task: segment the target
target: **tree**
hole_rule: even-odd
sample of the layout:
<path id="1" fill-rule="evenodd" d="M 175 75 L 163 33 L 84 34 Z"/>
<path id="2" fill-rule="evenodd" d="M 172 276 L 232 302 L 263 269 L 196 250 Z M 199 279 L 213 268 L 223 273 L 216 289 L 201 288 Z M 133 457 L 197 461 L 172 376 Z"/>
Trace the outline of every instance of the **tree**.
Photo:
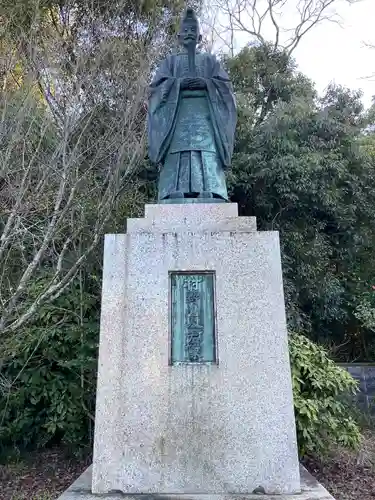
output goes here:
<path id="1" fill-rule="evenodd" d="M 295 98 L 300 98 L 310 102 L 316 97 L 316 93 L 311 82 L 301 74 L 297 72 L 295 63 L 286 52 L 280 49 L 275 50 L 271 44 L 267 43 L 246 47 L 234 57 L 225 57 L 224 61 L 228 68 L 236 92 L 236 96 L 240 106 L 240 112 L 246 113 L 246 122 L 251 128 L 262 123 L 270 114 L 279 102 L 289 102 Z M 250 117 L 250 125 L 248 122 Z"/>
<path id="2" fill-rule="evenodd" d="M 280 230 L 283 261 L 285 290 L 289 324 L 292 329 L 308 331 L 313 339 L 343 347 L 337 353 L 345 359 L 371 359 L 374 348 L 371 331 L 358 321 L 357 308 L 362 296 L 370 290 L 375 269 L 372 265 L 374 236 L 373 225 L 375 202 L 374 163 L 361 145 L 366 123 L 359 94 L 339 87 L 330 87 L 322 98 L 318 99 L 310 82 L 296 71 L 283 51 L 270 53 L 267 45 L 245 49 L 234 58 L 226 62 L 239 97 L 239 122 L 233 166 L 230 176 L 231 200 L 239 202 L 241 214 L 257 216 L 259 228 L 266 230 Z"/>
<path id="3" fill-rule="evenodd" d="M 56 118 L 62 119 L 61 114 L 91 102 L 95 98 L 104 101 L 109 98 L 114 99 L 110 92 L 124 93 L 124 83 L 131 74 L 143 62 L 143 66 L 152 65 L 169 46 L 185 2 L 181 0 L 144 0 L 137 2 L 130 0 L 111 1 L 43 0 L 18 0 L 14 2 L 4 2 L 0 8 L 0 17 L 3 22 L 2 44 L 7 56 L 2 55 L 3 67 L 3 88 L 11 82 L 19 85 L 27 78 L 37 84 L 42 95 L 50 106 Z M 191 0 L 190 4 L 198 10 L 202 0 Z"/>
<path id="4" fill-rule="evenodd" d="M 3 94 L 1 100 L 1 157 L 0 180 L 2 184 L 3 208 L 0 217 L 0 290 L 1 294 L 0 333 L 15 331 L 28 321 L 45 302 L 57 299 L 69 285 L 89 256 L 96 248 L 121 196 L 132 189 L 137 192 L 137 171 L 145 158 L 145 117 L 144 102 L 150 75 L 160 54 L 168 49 L 182 6 L 182 1 L 145 0 L 137 4 L 128 0 L 120 2 L 23 1 L 2 4 L 0 15 L 6 27 L 3 34 L 2 59 L 7 62 L 3 70 Z M 44 281 L 44 287 L 31 305 L 26 299 L 28 287 L 40 273 L 50 275 L 50 281 Z"/>
<path id="5" fill-rule="evenodd" d="M 234 56 L 236 47 L 236 39 L 240 33 L 243 39 L 245 34 L 249 40 L 264 45 L 270 43 L 274 50 L 282 50 L 290 56 L 299 44 L 302 38 L 318 25 L 324 22 L 339 22 L 335 8 L 341 0 L 213 0 L 209 0 L 206 12 L 206 20 L 210 31 L 211 45 L 217 39 L 228 48 L 231 55 Z M 350 3 L 354 3 L 360 0 L 343 0 Z"/>
<path id="6" fill-rule="evenodd" d="M 0 166 L 0 439 L 3 443 L 44 444 L 50 439 L 72 442 L 87 440 L 93 413 L 99 304 L 100 300 L 101 248 L 102 237 L 105 232 L 122 230 L 126 216 L 138 215 L 146 201 L 147 187 L 139 174 L 146 157 L 144 103 L 150 76 L 160 55 L 169 50 L 184 2 L 155 0 L 110 2 L 35 0 L 21 0 L 14 2 L 3 2 L 0 8 L 1 30 Z"/>

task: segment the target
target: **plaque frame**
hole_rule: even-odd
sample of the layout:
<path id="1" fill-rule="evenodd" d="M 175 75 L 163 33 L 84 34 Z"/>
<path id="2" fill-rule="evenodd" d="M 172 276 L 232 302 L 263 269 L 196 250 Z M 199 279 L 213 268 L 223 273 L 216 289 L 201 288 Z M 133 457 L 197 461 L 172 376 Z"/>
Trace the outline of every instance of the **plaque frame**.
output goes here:
<path id="1" fill-rule="evenodd" d="M 169 352 L 169 365 L 172 366 L 184 364 L 195 365 L 219 365 L 217 336 L 218 337 L 217 325 L 216 302 L 216 272 L 213 270 L 203 270 L 185 271 L 175 270 L 169 272 L 168 281 L 169 279 L 169 301 L 168 305 L 169 311 L 169 344 L 168 348 Z M 200 317 L 204 316 L 204 325 L 196 325 L 202 329 L 201 337 L 201 351 L 200 355 L 192 356 L 196 359 L 187 359 L 186 352 L 186 343 L 190 340 L 186 338 L 186 330 L 180 334 L 178 339 L 174 335 L 178 335 L 175 331 L 176 323 L 179 321 L 173 316 L 178 313 L 174 308 L 176 307 L 173 286 L 174 288 L 174 279 L 183 279 L 183 276 L 187 280 L 194 277 L 203 281 L 206 285 L 210 287 L 210 299 L 207 297 L 200 297 L 201 304 L 205 301 L 205 306 L 210 308 L 209 319 L 212 323 L 207 325 L 207 319 L 204 314 L 200 310 Z M 183 349 L 186 356 L 176 355 L 175 348 L 179 343 L 180 354 Z M 208 349 L 212 354 L 209 356 L 205 356 L 204 350 L 208 353 Z M 209 344 L 209 348 L 204 349 L 204 344 Z M 212 331 L 210 338 L 206 333 Z M 185 312 L 185 307 L 181 309 Z M 184 342 L 184 347 L 180 344 Z M 211 299 L 211 303 L 207 302 Z"/>

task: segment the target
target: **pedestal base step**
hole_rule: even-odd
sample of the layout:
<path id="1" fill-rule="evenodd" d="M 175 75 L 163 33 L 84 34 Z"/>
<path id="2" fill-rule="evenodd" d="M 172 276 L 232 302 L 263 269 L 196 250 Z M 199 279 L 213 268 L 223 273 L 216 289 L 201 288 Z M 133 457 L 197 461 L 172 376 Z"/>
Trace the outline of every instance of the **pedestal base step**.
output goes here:
<path id="1" fill-rule="evenodd" d="M 112 492 L 107 494 L 95 495 L 91 493 L 92 473 L 90 466 L 57 500 L 97 500 L 101 499 L 106 500 L 186 500 L 335 500 L 328 492 L 302 465 L 300 471 L 301 479 L 301 493 L 292 495 L 282 494 L 284 495 L 248 494 L 172 494 L 154 493 L 132 494 L 124 494 L 120 492 Z"/>

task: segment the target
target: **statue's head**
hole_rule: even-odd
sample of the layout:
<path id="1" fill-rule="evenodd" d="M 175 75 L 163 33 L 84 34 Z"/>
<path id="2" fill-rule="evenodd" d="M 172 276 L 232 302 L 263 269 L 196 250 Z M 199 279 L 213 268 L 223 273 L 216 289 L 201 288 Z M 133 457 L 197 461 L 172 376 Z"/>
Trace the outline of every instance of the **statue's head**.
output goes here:
<path id="1" fill-rule="evenodd" d="M 202 38 L 200 34 L 200 29 L 198 20 L 196 14 L 192 8 L 188 8 L 185 13 L 181 21 L 180 28 L 180 32 L 178 35 L 178 39 L 180 44 L 187 48 L 192 45 L 196 45 L 200 42 Z"/>

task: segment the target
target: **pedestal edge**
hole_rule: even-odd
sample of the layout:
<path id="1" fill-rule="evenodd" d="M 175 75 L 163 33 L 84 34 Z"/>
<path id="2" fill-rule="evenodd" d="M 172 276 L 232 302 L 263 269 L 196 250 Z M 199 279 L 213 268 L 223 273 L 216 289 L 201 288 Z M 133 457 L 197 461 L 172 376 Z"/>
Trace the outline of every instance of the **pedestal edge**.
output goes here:
<path id="1" fill-rule="evenodd" d="M 57 500 L 96 500 L 100 499 L 117 500 L 131 499 L 138 500 L 144 499 L 151 500 L 255 500 L 336 500 L 301 464 L 300 468 L 301 484 L 301 493 L 276 495 L 258 494 L 186 494 L 152 493 L 126 494 L 121 492 L 115 491 L 104 494 L 91 494 L 92 466 L 90 466 Z"/>

